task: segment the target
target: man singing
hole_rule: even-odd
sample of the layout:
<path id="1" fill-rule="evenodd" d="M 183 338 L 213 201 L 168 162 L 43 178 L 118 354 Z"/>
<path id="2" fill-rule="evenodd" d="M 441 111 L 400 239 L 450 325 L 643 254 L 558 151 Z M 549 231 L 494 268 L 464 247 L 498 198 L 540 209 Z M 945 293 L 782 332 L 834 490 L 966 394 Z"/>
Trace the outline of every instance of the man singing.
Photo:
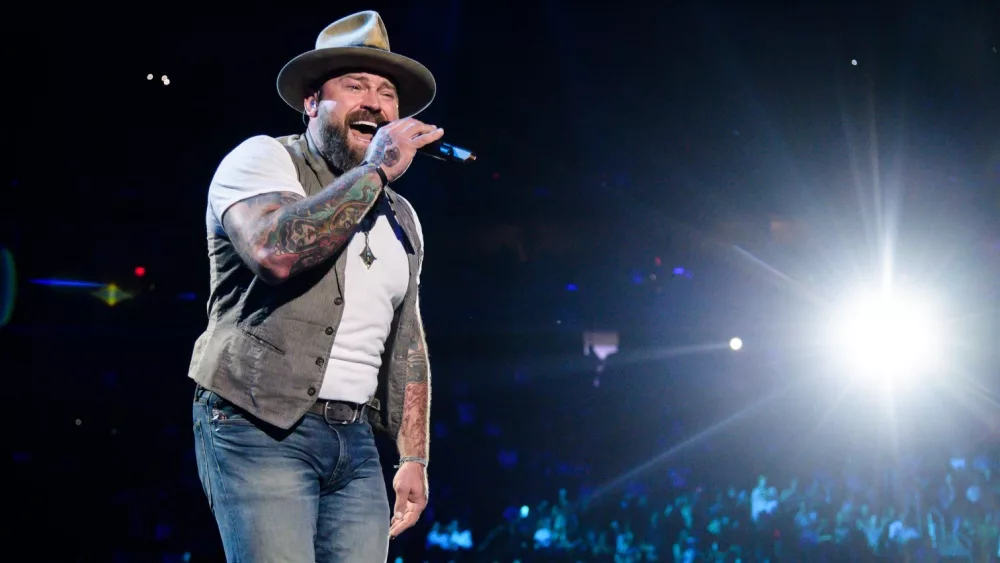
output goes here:
<path id="1" fill-rule="evenodd" d="M 424 246 L 420 224 L 410 204 L 388 186 L 404 174 L 419 148 L 441 138 L 444 130 L 412 118 L 434 100 L 434 76 L 420 63 L 391 52 L 384 24 L 376 12 L 364 12 L 341 19 L 322 31 L 313 50 L 297 56 L 280 71 L 277 83 L 282 100 L 309 119 L 305 134 L 277 138 L 257 136 L 244 141 L 222 160 L 209 187 L 207 220 L 211 280 L 207 328 L 195 343 L 189 375 L 197 384 L 192 417 L 199 475 L 219 528 L 228 562 L 385 562 L 389 540 L 414 524 L 427 503 L 427 481 L 430 375 L 417 294 Z M 393 483 L 397 499 L 391 516 L 372 426 L 395 436 L 401 458 Z"/>

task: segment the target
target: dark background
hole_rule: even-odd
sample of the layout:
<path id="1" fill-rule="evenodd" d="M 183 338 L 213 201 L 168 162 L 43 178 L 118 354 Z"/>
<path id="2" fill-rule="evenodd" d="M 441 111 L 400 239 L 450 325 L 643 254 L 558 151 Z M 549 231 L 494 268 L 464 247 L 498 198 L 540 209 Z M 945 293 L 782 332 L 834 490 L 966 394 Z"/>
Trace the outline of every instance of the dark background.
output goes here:
<path id="1" fill-rule="evenodd" d="M 323 26 L 355 10 L 377 8 L 387 23 L 393 49 L 425 63 L 438 78 L 439 97 L 421 119 L 446 127 L 448 141 L 474 149 L 481 158 L 467 167 L 419 159 L 398 186 L 419 212 L 427 246 L 422 302 L 435 379 L 432 503 L 420 526 L 392 548 L 418 554 L 429 522 L 459 519 L 478 536 L 502 520 L 503 509 L 551 496 L 565 483 L 662 486 L 668 466 L 684 463 L 752 485 L 755 475 L 859 455 L 890 458 L 888 431 L 905 451 L 940 453 L 996 440 L 996 278 L 1000 265 L 1000 8 L 995 1 L 923 2 L 581 4 L 556 1 L 478 3 L 457 1 L 305 4 L 257 2 L 31 5 L 7 20 L 7 129 L 0 239 L 16 263 L 16 298 L 10 323 L 0 329 L 13 476 L 8 506 L 15 521 L 9 546 L 52 560 L 110 560 L 115 551 L 140 561 L 188 551 L 207 561 L 221 549 L 194 467 L 187 372 L 192 343 L 204 326 L 208 284 L 204 218 L 207 185 L 221 157 L 249 135 L 298 133 L 302 121 L 275 95 L 275 76 L 285 61 L 310 48 Z M 940 378 L 913 386 L 901 397 L 891 425 L 869 391 L 855 389 L 835 407 L 830 397 L 845 381 L 831 375 L 813 337 L 827 306 L 845 285 L 878 277 L 889 240 L 898 277 L 933 287 L 950 296 L 948 328 L 960 344 Z M 581 354 L 584 330 L 618 330 L 622 344 L 595 386 L 595 358 Z M 111 308 L 87 289 L 36 284 L 45 278 L 115 283 L 133 296 Z M 738 354 L 724 345 L 734 335 L 747 343 Z M 500 463 L 502 452 L 517 452 L 516 465 Z"/>

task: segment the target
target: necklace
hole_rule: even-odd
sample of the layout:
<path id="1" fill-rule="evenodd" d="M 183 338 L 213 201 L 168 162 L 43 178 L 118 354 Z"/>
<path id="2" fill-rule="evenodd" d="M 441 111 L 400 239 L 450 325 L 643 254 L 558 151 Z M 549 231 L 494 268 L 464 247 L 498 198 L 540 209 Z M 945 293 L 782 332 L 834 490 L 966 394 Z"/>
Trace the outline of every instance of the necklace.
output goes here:
<path id="1" fill-rule="evenodd" d="M 362 260 L 369 270 L 376 258 L 372 252 L 369 243 L 369 232 L 364 232 L 365 238 L 365 246 L 363 250 L 360 255 Z"/>
<path id="2" fill-rule="evenodd" d="M 365 239 L 365 244 L 364 248 L 360 254 L 361 259 L 369 270 L 376 258 L 371 249 L 369 242 L 369 234 L 374 225 L 373 226 L 374 221 L 367 217 L 362 221 L 362 227 Z"/>

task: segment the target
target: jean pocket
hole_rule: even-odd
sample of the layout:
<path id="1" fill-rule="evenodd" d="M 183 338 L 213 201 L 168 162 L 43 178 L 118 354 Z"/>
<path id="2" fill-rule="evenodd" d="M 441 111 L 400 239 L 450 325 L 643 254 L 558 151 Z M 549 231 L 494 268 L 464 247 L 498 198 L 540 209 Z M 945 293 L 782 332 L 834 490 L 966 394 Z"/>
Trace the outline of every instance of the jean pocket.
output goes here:
<path id="1" fill-rule="evenodd" d="M 219 398 L 210 408 L 210 419 L 213 425 L 253 425 L 253 423 L 243 410 L 229 402 Z"/>

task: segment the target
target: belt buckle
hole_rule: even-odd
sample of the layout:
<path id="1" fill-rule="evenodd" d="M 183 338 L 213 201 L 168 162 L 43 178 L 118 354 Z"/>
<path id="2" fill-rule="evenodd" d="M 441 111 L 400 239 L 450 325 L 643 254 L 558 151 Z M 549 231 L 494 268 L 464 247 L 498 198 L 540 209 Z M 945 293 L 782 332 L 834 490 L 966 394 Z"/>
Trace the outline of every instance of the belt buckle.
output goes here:
<path id="1" fill-rule="evenodd" d="M 338 421 L 333 421 L 330 419 L 328 414 L 332 401 L 325 401 L 324 406 L 323 415 L 324 419 L 327 424 L 335 424 L 344 425 L 351 424 L 360 420 L 361 414 L 363 411 L 363 406 L 354 410 L 354 412 L 350 420 Z"/>

